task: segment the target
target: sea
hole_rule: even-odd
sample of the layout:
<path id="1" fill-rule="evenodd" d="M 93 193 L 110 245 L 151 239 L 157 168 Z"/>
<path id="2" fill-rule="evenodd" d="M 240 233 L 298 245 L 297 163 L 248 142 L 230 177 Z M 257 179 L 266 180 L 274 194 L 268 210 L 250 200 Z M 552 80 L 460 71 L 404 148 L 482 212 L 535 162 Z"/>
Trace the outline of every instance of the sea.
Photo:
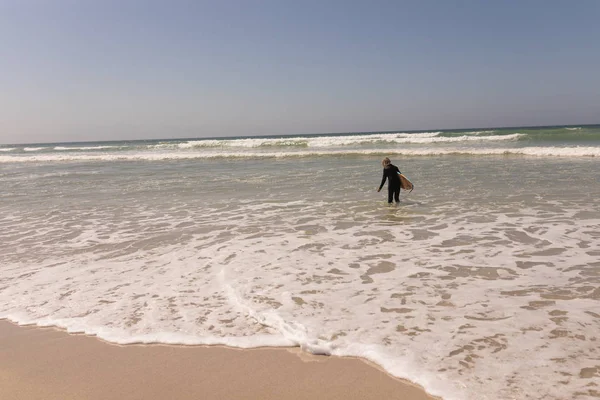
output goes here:
<path id="1" fill-rule="evenodd" d="M 600 125 L 385 132 L 4 145 L 0 146 L 0 317 L 16 323 L 58 327 L 92 335 L 116 344 L 143 343 L 252 347 L 297 347 L 314 354 L 360 357 L 378 365 L 392 375 L 412 381 L 445 400 L 594 399 L 600 396 Z M 382 179 L 381 158 L 388 156 L 415 185 L 413 192 L 401 191 L 400 204 L 387 205 L 387 189 L 377 192 Z"/>

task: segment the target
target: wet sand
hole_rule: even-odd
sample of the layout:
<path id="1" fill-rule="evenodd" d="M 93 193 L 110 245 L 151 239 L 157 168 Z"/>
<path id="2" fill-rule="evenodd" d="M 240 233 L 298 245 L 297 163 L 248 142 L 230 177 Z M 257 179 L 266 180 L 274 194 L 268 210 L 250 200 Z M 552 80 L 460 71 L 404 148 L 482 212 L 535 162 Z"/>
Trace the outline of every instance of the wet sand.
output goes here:
<path id="1" fill-rule="evenodd" d="M 110 344 L 91 336 L 67 333 L 58 329 L 16 325 L 0 319 L 0 400 L 45 400 L 142 399 L 146 400 L 185 399 L 362 399 L 434 400 L 420 388 L 390 376 L 378 368 L 359 359 L 308 355 L 297 349 L 263 348 L 246 350 L 212 346 L 131 345 L 122 346 Z"/>

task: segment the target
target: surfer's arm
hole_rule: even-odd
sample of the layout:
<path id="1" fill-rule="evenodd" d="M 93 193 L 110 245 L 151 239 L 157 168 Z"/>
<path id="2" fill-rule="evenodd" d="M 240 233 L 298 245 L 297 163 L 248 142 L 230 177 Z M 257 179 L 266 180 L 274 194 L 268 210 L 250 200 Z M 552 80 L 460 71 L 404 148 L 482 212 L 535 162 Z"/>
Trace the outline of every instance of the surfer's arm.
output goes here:
<path id="1" fill-rule="evenodd" d="M 386 180 L 387 176 L 385 172 L 385 169 L 383 172 L 383 175 L 381 183 L 377 191 L 379 192 L 383 186 Z"/>

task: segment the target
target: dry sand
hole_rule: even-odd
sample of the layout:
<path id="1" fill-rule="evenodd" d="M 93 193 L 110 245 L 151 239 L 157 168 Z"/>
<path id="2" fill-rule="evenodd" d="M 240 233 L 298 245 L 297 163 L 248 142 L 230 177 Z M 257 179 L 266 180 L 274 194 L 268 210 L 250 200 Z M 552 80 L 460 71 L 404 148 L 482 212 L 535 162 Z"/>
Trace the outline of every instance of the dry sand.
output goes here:
<path id="1" fill-rule="evenodd" d="M 0 320 L 0 400 L 86 400 L 91 399 L 114 400 L 142 399 L 146 400 L 199 399 L 373 399 L 433 400 L 420 388 L 392 377 L 381 370 L 358 359 L 307 355 L 296 349 L 267 348 L 244 350 L 216 346 L 114 345 L 86 335 L 75 335 L 51 328 L 27 327 L 17 326 L 5 320 Z"/>

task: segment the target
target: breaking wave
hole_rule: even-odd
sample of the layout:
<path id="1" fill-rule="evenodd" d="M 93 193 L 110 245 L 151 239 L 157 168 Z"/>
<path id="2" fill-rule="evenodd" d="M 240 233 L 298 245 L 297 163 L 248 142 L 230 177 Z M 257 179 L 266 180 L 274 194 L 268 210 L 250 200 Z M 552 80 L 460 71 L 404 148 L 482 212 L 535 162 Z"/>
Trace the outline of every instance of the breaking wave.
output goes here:
<path id="1" fill-rule="evenodd" d="M 176 152 L 149 152 L 98 154 L 48 154 L 0 156 L 0 163 L 37 162 L 97 161 L 152 161 L 198 159 L 231 158 L 276 158 L 322 156 L 364 156 L 389 154 L 407 156 L 471 155 L 476 156 L 525 156 L 548 157 L 600 157 L 600 147 L 523 147 L 521 148 L 432 148 L 410 149 L 387 149 L 327 150 L 289 151 L 284 152 L 270 151 L 258 151 L 250 152 L 246 151 Z"/>
<path id="2" fill-rule="evenodd" d="M 250 148 L 273 147 L 295 147 L 324 148 L 387 143 L 398 144 L 423 144 L 469 142 L 480 141 L 511 141 L 519 139 L 525 135 L 519 133 L 504 135 L 480 136 L 493 131 L 480 131 L 453 137 L 439 135 L 443 132 L 405 133 L 339 136 L 301 137 L 285 138 L 255 138 L 208 140 L 194 140 L 181 143 L 164 143 L 150 146 L 150 148 L 175 148 L 182 149 L 205 148 Z"/>

